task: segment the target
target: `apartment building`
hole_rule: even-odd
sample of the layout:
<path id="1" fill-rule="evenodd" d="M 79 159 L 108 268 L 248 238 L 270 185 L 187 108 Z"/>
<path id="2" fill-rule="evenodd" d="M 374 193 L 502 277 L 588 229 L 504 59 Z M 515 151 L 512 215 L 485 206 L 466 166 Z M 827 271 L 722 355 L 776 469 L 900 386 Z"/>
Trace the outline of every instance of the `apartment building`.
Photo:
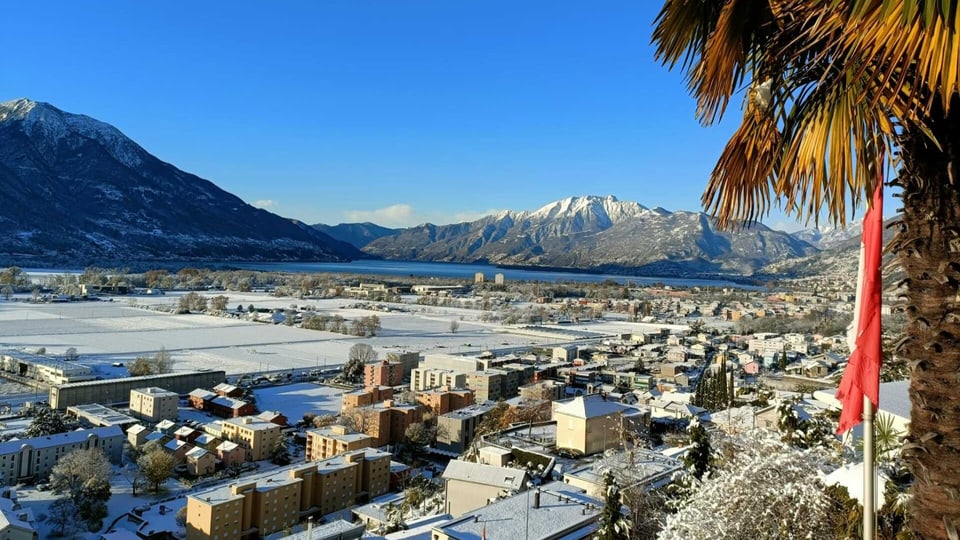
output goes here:
<path id="1" fill-rule="evenodd" d="M 28 480 L 47 477 L 60 458 L 73 451 L 94 448 L 100 448 L 112 463 L 120 464 L 125 437 L 119 426 L 110 426 L 86 430 L 81 430 L 41 437 L 9 441 L 0 443 L 0 477 L 6 485 L 13 485 Z"/>
<path id="2" fill-rule="evenodd" d="M 387 354 L 386 359 L 393 363 L 398 363 L 402 364 L 403 373 L 403 377 L 407 379 L 411 377 L 412 370 L 418 367 L 421 359 L 419 352 L 406 352 L 400 353 L 392 352 Z"/>
<path id="3" fill-rule="evenodd" d="M 371 386 L 363 389 L 350 392 L 343 394 L 341 410 L 346 410 L 358 407 L 362 407 L 393 398 L 394 394 L 393 388 L 388 386 Z"/>
<path id="4" fill-rule="evenodd" d="M 158 387 L 145 387 L 131 390 L 129 400 L 130 414 L 134 417 L 153 422 L 157 422 L 164 419 L 175 420 L 178 416 L 178 410 L 179 398 L 178 394 Z"/>
<path id="5" fill-rule="evenodd" d="M 419 367 L 424 368 L 430 368 L 448 370 L 464 373 L 484 369 L 484 366 L 478 358 L 446 354 L 426 354 L 420 363 Z"/>
<path id="6" fill-rule="evenodd" d="M 386 360 L 381 360 L 380 362 L 364 364 L 364 385 L 368 387 L 377 386 L 398 386 L 402 384 L 404 375 L 403 364 Z"/>
<path id="7" fill-rule="evenodd" d="M 449 370 L 450 369 L 423 367 L 413 369 L 411 376 L 411 390 L 416 392 L 444 386 L 452 388 L 461 388 L 466 386 L 466 376 L 465 372 Z"/>
<path id="8" fill-rule="evenodd" d="M 351 452 L 325 461 L 288 467 L 252 478 L 245 482 L 188 495 L 187 499 L 187 540 L 238 540 L 242 537 L 263 537 L 294 525 L 305 515 L 326 515 L 356 504 L 361 504 L 388 491 L 390 454 L 372 449 Z"/>
<path id="9" fill-rule="evenodd" d="M 476 371 L 466 374 L 466 386 L 474 392 L 475 398 L 478 402 L 491 401 L 497 401 L 511 396 L 505 395 L 504 390 L 507 383 L 507 372 L 499 370 L 488 370 L 486 371 Z"/>
<path id="10" fill-rule="evenodd" d="M 324 428 L 314 429 L 306 431 L 306 453 L 305 457 L 307 461 L 317 461 L 327 459 L 346 452 L 371 447 L 375 439 L 364 433 L 357 433 L 344 426 L 334 425 Z"/>
<path id="11" fill-rule="evenodd" d="M 417 402 L 427 408 L 435 415 L 440 415 L 472 405 L 474 402 L 474 394 L 472 390 L 466 389 L 450 389 L 448 386 L 419 392 L 416 396 Z"/>
<path id="12" fill-rule="evenodd" d="M 265 421 L 256 417 L 247 416 L 243 417 L 226 419 L 222 424 L 221 437 L 236 443 L 246 449 L 247 459 L 253 461 L 257 461 L 269 458 L 271 452 L 281 435 L 281 427 L 271 422 Z"/>
<path id="13" fill-rule="evenodd" d="M 393 400 L 388 400 L 369 406 L 351 409 L 342 413 L 351 418 L 355 427 L 361 432 L 373 437 L 372 446 L 378 447 L 402 442 L 406 428 L 413 423 L 422 421 L 423 411 L 421 405 L 409 405 L 397 403 Z"/>
<path id="14" fill-rule="evenodd" d="M 438 417 L 438 433 L 436 447 L 441 450 L 458 454 L 462 453 L 470 444 L 473 440 L 476 428 L 489 411 L 496 405 L 492 402 L 480 403 L 444 414 Z"/>

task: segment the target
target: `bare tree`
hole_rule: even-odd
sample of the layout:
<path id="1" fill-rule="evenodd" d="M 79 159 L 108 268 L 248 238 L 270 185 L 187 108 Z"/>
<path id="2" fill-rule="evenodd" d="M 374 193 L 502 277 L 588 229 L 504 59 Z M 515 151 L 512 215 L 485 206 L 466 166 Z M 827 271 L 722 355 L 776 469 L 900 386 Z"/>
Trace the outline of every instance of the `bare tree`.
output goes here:
<path id="1" fill-rule="evenodd" d="M 455 333 L 459 330 L 460 324 L 458 320 L 455 319 L 450 322 L 450 326 L 449 327 L 450 333 Z"/>
<path id="2" fill-rule="evenodd" d="M 212 312 L 218 313 L 222 313 L 228 310 L 227 305 L 229 301 L 229 297 L 222 295 L 218 295 L 210 298 L 210 308 Z"/>
<path id="3" fill-rule="evenodd" d="M 76 505 L 67 497 L 55 500 L 48 508 L 49 515 L 48 522 L 54 526 L 60 536 L 66 536 L 73 533 L 77 530 L 77 524 L 80 520 L 79 511 Z"/>
<path id="4" fill-rule="evenodd" d="M 343 371 L 343 378 L 348 381 L 354 383 L 358 383 L 363 379 L 364 364 L 378 360 L 378 353 L 369 344 L 357 343 L 350 348 L 348 355 L 348 361 L 344 364 Z"/>

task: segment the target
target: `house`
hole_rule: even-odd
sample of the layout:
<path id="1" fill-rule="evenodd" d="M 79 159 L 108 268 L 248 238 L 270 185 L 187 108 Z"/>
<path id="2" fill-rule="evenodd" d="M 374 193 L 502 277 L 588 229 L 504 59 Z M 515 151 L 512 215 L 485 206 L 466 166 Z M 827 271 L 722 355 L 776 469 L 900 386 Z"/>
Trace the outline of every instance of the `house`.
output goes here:
<path id="1" fill-rule="evenodd" d="M 560 449 L 582 455 L 590 455 L 620 446 L 623 432 L 633 432 L 645 425 L 649 418 L 649 413 L 643 409 L 627 405 L 608 399 L 606 394 L 593 394 L 585 396 L 580 396 L 553 404 L 552 418 L 557 424 L 556 446 Z"/>
<path id="2" fill-rule="evenodd" d="M 205 476 L 214 472 L 216 460 L 214 454 L 200 447 L 195 447 L 185 453 L 185 458 L 188 472 L 195 476 Z"/>
<path id="3" fill-rule="evenodd" d="M 176 464 L 181 464 L 185 462 L 186 454 L 193 448 L 192 445 L 180 440 L 173 439 L 165 443 L 163 447 L 167 453 L 168 453 L 173 457 Z"/>
<path id="4" fill-rule="evenodd" d="M 243 464 L 246 460 L 246 449 L 231 441 L 224 441 L 215 447 L 215 452 L 222 463 L 224 467 L 228 467 Z"/>
<path id="5" fill-rule="evenodd" d="M 254 404 L 241 400 L 222 396 L 218 396 L 205 403 L 205 410 L 209 410 L 211 413 L 224 418 L 236 418 L 250 416 L 256 413 L 256 408 Z"/>
<path id="6" fill-rule="evenodd" d="M 213 391 L 216 395 L 224 397 L 237 398 L 241 397 L 243 394 L 243 390 L 237 386 L 226 383 L 221 383 L 213 387 Z"/>
<path id="7" fill-rule="evenodd" d="M 188 399 L 191 406 L 192 407 L 198 410 L 206 410 L 208 402 L 217 397 L 217 394 L 208 390 L 198 388 L 188 393 Z"/>
<path id="8" fill-rule="evenodd" d="M 651 418 L 656 419 L 690 419 L 696 417 L 702 417 L 709 412 L 705 409 L 701 408 L 688 403 L 683 403 L 666 400 L 654 400 L 649 403 Z"/>
<path id="9" fill-rule="evenodd" d="M 135 424 L 129 428 L 126 433 L 127 439 L 130 444 L 135 450 L 147 442 L 147 437 L 151 431 L 144 426 L 139 424 Z"/>
<path id="10" fill-rule="evenodd" d="M 173 435 L 175 439 L 183 441 L 192 444 L 201 434 L 201 432 L 188 426 L 182 426 L 175 431 Z"/>
<path id="11" fill-rule="evenodd" d="M 529 477 L 523 469 L 512 468 L 468 462 L 459 460 L 450 460 L 443 474 L 445 507 L 444 511 L 454 516 L 458 516 L 486 505 L 492 500 L 507 494 L 514 494 L 527 489 Z"/>

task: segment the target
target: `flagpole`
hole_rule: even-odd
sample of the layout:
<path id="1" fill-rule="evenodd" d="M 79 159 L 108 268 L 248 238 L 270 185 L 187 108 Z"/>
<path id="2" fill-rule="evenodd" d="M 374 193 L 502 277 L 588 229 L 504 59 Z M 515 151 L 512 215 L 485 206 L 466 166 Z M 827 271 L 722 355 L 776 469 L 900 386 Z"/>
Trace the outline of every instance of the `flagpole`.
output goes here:
<path id="1" fill-rule="evenodd" d="M 874 418 L 873 404 L 868 396 L 863 395 L 863 434 L 864 438 L 863 449 L 863 540 L 875 540 L 876 532 L 876 511 L 875 460 L 874 451 L 875 447 Z"/>

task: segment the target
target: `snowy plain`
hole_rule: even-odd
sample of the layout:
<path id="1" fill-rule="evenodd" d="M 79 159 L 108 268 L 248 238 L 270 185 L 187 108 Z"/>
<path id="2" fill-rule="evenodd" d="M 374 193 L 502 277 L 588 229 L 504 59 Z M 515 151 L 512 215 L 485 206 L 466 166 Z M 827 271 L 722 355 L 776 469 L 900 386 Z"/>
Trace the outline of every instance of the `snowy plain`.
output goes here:
<path id="1" fill-rule="evenodd" d="M 383 359 L 388 352 L 453 353 L 479 353 L 485 350 L 552 345 L 556 339 L 510 333 L 498 323 L 480 323 L 478 310 L 397 304 L 403 311 L 374 311 L 356 307 L 358 302 L 347 299 L 317 300 L 307 301 L 255 293 L 203 293 L 208 298 L 221 294 L 228 297 L 230 309 L 252 304 L 259 308 L 286 309 L 293 305 L 314 307 L 317 311 L 332 316 L 339 315 L 350 321 L 375 314 L 381 319 L 382 329 L 375 337 L 360 337 L 249 320 L 247 313 L 241 318 L 223 317 L 200 314 L 172 314 L 150 308 L 176 306 L 180 295 L 114 297 L 109 301 L 49 303 L 31 303 L 24 301 L 0 301 L 1 349 L 46 349 L 47 354 L 62 355 L 70 348 L 76 348 L 80 363 L 89 365 L 105 378 L 126 375 L 126 369 L 112 364 L 129 362 L 141 355 L 152 355 L 163 347 L 172 355 L 175 371 L 190 371 L 198 369 L 220 369 L 232 374 L 339 365 L 346 360 L 350 347 L 357 343 L 370 343 Z M 458 332 L 449 331 L 453 320 L 458 322 Z M 260 313 L 261 319 L 267 319 L 269 314 Z"/>

